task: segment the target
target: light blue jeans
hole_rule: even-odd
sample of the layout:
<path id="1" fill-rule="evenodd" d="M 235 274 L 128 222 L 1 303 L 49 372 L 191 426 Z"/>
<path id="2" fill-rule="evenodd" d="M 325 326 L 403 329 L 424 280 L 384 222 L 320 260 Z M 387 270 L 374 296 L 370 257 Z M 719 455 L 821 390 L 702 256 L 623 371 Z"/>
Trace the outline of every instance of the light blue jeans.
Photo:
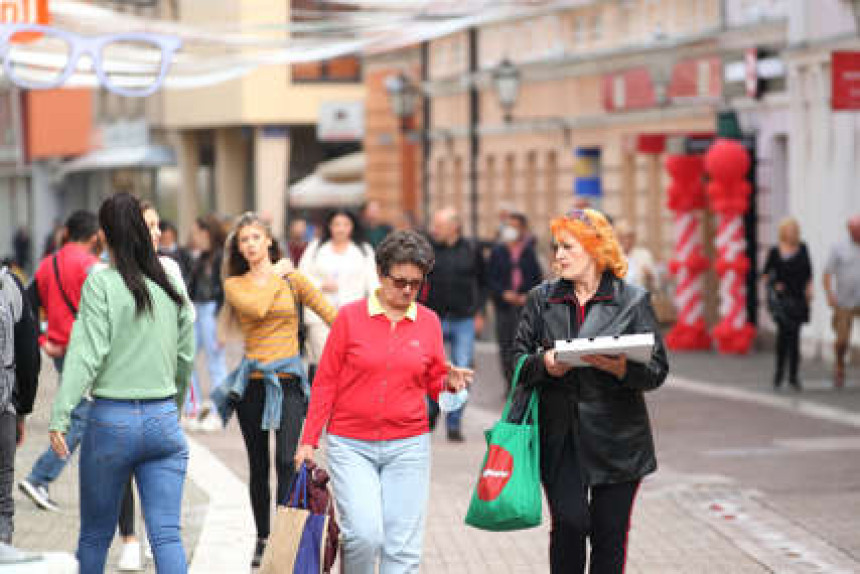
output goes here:
<path id="1" fill-rule="evenodd" d="M 475 329 L 474 318 L 469 317 L 460 319 L 453 319 L 449 318 L 441 320 L 444 343 L 450 347 L 451 361 L 456 367 L 471 367 L 473 363 L 475 336 Z M 446 428 L 450 430 L 460 430 L 465 406 L 446 414 Z M 435 413 L 438 409 L 438 405 L 430 399 L 430 414 Z"/>
<path id="2" fill-rule="evenodd" d="M 223 383 L 227 375 L 224 347 L 219 346 L 217 338 L 217 315 L 218 311 L 217 302 L 194 302 L 196 315 L 195 330 L 197 353 L 205 352 L 210 384 L 209 394 L 211 395 L 212 390 Z M 203 403 L 204 399 L 201 390 L 196 367 L 195 367 L 185 403 L 186 414 L 193 414 L 197 412 Z"/>
<path id="3" fill-rule="evenodd" d="M 49 446 L 35 462 L 27 479 L 31 484 L 48 486 L 60 475 L 70 458 L 61 458 L 54 453 L 53 449 Z M 91 401 L 83 398 L 72 411 L 71 416 L 70 426 L 65 438 L 69 452 L 73 454 L 77 448 L 84 433 L 89 413 Z M 64 362 L 64 356 L 52 359 L 58 374 L 62 373 Z M 58 387 L 62 381 L 61 376 L 58 376 Z"/>
<path id="4" fill-rule="evenodd" d="M 187 574 L 187 562 L 181 538 L 181 503 L 189 453 L 187 442 L 179 425 L 177 406 L 173 398 L 158 400 L 113 400 L 96 398 L 93 402 L 81 445 L 80 474 L 80 508 L 81 524 L 77 554 L 81 574 L 101 574 L 104 570 L 107 553 L 117 525 L 122 497 L 130 476 L 134 476 L 141 502 L 148 535 L 158 574 Z"/>
<path id="5" fill-rule="evenodd" d="M 327 458 L 332 477 L 343 540 L 344 574 L 374 574 L 378 561 L 380 574 L 395 574 L 418 573 L 420 565 L 430 476 L 430 434 L 425 434 L 404 439 L 384 441 L 370 441 L 347 438 L 329 434 L 327 438 L 328 451 Z"/>

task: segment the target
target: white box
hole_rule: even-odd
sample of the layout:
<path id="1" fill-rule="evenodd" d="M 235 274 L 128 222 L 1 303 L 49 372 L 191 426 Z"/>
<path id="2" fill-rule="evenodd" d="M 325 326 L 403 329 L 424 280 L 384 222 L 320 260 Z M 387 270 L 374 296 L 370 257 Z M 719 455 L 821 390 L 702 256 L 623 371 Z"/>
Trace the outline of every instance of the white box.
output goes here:
<path id="1" fill-rule="evenodd" d="M 567 340 L 559 340 L 555 342 L 556 360 L 562 362 L 576 366 L 591 366 L 581 360 L 583 355 L 614 355 L 625 354 L 629 360 L 647 364 L 650 360 L 655 342 L 655 338 L 653 333 L 638 334 L 617 336 L 602 336 L 590 338 L 579 338 Z"/>

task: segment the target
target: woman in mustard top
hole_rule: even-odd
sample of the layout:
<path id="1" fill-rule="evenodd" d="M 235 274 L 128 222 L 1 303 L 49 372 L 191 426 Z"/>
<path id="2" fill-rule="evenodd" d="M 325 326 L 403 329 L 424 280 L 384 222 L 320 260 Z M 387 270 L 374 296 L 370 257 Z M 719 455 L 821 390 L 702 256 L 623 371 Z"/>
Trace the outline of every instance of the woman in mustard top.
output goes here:
<path id="1" fill-rule="evenodd" d="M 269 533 L 271 512 L 269 430 L 276 432 L 275 468 L 278 480 L 277 501 L 286 497 L 294 472 L 292 461 L 307 408 L 309 389 L 306 373 L 299 354 L 298 331 L 299 324 L 298 305 L 306 305 L 331 325 L 337 312 L 305 276 L 295 271 L 289 259 L 280 259 L 280 251 L 267 225 L 254 213 L 246 213 L 239 218 L 225 246 L 225 299 L 228 311 L 235 315 L 243 336 L 245 354 L 239 368 L 229 375 L 224 390 L 235 407 L 247 453 L 250 473 L 249 489 L 258 537 L 251 567 L 259 566 Z"/>

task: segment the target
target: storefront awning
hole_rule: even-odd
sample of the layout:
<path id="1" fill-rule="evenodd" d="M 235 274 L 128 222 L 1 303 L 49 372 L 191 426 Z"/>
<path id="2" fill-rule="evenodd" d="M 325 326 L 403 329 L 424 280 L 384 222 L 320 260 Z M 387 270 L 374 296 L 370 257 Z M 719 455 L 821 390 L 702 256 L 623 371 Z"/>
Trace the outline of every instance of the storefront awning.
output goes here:
<path id="1" fill-rule="evenodd" d="M 331 182 L 316 174 L 312 174 L 289 187 L 289 203 L 292 208 L 315 208 L 345 206 L 358 206 L 364 201 L 365 191 L 365 185 L 363 181 L 345 183 Z"/>
<path id="2" fill-rule="evenodd" d="M 169 147 L 150 145 L 119 147 L 96 150 L 64 163 L 59 170 L 61 176 L 73 173 L 80 172 L 130 168 L 151 168 L 176 165 L 176 157 L 174 151 Z"/>

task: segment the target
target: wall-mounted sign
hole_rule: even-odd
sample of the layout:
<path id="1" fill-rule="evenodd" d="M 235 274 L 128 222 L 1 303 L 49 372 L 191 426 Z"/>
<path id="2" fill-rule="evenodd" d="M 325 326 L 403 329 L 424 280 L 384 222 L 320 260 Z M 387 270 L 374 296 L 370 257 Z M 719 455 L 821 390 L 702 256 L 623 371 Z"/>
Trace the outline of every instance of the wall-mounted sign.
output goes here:
<path id="1" fill-rule="evenodd" d="M 853 111 L 860 110 L 860 52 L 852 52 L 842 51 L 833 53 L 831 66 L 832 74 L 832 109 L 839 111 Z"/>
<path id="2" fill-rule="evenodd" d="M 344 102 L 329 101 L 320 103 L 317 127 L 317 137 L 319 141 L 355 141 L 362 140 L 364 136 L 364 105 L 362 101 Z"/>
<path id="3" fill-rule="evenodd" d="M 574 172 L 575 176 L 574 191 L 577 196 L 581 196 L 598 198 L 602 196 L 601 163 L 601 148 L 577 148 L 575 154 L 576 158 L 574 162 Z"/>
<path id="4" fill-rule="evenodd" d="M 11 23 L 21 23 L 46 25 L 50 23 L 50 18 L 48 6 L 48 0 L 0 0 L 0 23 L 8 24 Z"/>

